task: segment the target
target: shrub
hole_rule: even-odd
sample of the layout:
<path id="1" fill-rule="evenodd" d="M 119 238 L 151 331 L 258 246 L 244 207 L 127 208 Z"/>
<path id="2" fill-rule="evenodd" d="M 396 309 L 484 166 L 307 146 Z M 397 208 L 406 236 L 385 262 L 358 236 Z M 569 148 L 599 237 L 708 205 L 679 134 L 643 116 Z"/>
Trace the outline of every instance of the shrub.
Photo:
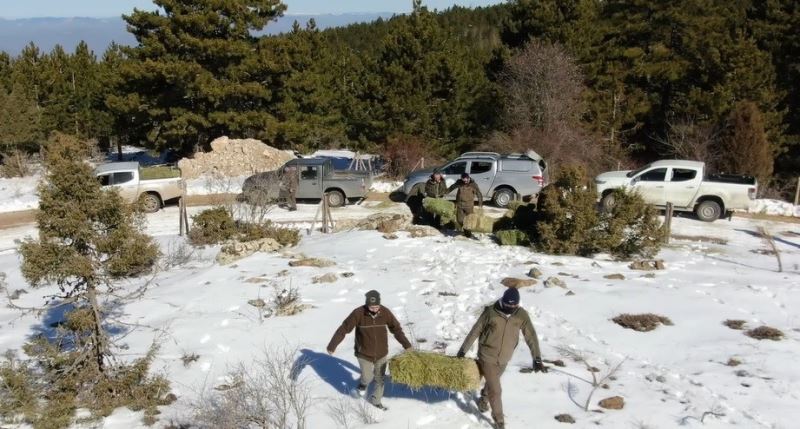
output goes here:
<path id="1" fill-rule="evenodd" d="M 745 332 L 746 335 L 752 338 L 759 340 L 763 340 L 768 339 L 768 340 L 777 341 L 781 340 L 784 336 L 783 332 L 775 328 L 767 326 L 762 326 Z"/>
<path id="2" fill-rule="evenodd" d="M 512 246 L 517 245 L 522 246 L 526 246 L 530 245 L 530 241 L 528 236 L 525 232 L 518 230 L 507 230 L 499 231 L 495 234 L 497 239 L 501 245 L 508 245 Z"/>
<path id="3" fill-rule="evenodd" d="M 412 351 L 402 353 L 392 358 L 389 363 L 393 382 L 404 384 L 412 388 L 417 389 L 428 386 L 455 391 L 466 391 L 478 389 L 480 382 L 480 375 L 475 361 L 471 359 L 450 357 L 439 353 Z"/>
<path id="4" fill-rule="evenodd" d="M 731 329 L 738 330 L 743 330 L 746 323 L 746 321 L 744 320 L 739 320 L 729 319 L 725 321 L 724 320 L 723 324 Z"/>
<path id="5" fill-rule="evenodd" d="M 641 332 L 645 332 L 652 331 L 660 325 L 672 326 L 673 324 L 669 318 L 651 313 L 646 314 L 622 314 L 611 319 L 617 324 L 625 328 Z"/>
<path id="6" fill-rule="evenodd" d="M 0 153 L 0 158 L 2 162 L 0 166 L 0 177 L 10 178 L 19 177 L 25 177 L 31 175 L 31 169 L 32 157 L 28 153 L 18 150 L 14 150 L 7 153 Z"/>
<path id="7" fill-rule="evenodd" d="M 216 244 L 230 239 L 234 237 L 237 231 L 236 223 L 228 210 L 223 207 L 214 207 L 216 208 L 207 209 L 192 217 L 193 225 L 188 235 L 191 242 L 196 245 L 207 245 Z"/>
<path id="8" fill-rule="evenodd" d="M 595 236 L 598 248 L 617 257 L 626 259 L 636 255 L 649 258 L 655 256 L 661 248 L 666 232 L 658 218 L 658 214 L 655 208 L 644 201 L 640 195 L 622 190 L 615 190 L 615 204 L 610 211 L 601 214 Z"/>
<path id="9" fill-rule="evenodd" d="M 533 232 L 535 246 L 542 252 L 554 254 L 566 254 L 586 256 L 593 254 L 598 250 L 593 234 L 598 224 L 598 215 L 596 209 L 596 194 L 589 184 L 584 170 L 579 167 L 565 167 L 555 181 L 543 189 L 539 198 Z"/>
<path id="10" fill-rule="evenodd" d="M 422 138 L 406 135 L 398 135 L 390 138 L 384 147 L 382 155 L 386 162 L 385 170 L 388 176 L 392 178 L 402 178 L 416 168 L 420 170 L 423 166 L 420 161 L 425 157 L 425 166 L 436 166 L 441 158 L 436 154 L 431 145 L 426 143 Z"/>
<path id="11" fill-rule="evenodd" d="M 239 223 L 237 226 L 237 239 L 243 242 L 259 240 L 266 238 L 271 238 L 275 240 L 283 246 L 296 246 L 300 240 L 300 233 L 298 230 L 279 226 L 268 221 L 262 224 L 250 223 Z"/>

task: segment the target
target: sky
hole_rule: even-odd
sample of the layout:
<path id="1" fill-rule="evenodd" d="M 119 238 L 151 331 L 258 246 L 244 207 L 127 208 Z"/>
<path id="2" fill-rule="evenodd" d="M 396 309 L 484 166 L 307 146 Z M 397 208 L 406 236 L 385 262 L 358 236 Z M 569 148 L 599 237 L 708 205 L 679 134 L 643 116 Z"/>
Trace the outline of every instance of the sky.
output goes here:
<path id="1" fill-rule="evenodd" d="M 0 0 L 0 17 L 10 19 L 40 17 L 113 17 L 132 11 L 134 7 L 142 9 L 150 9 L 155 8 L 151 0 Z M 412 0 L 283 0 L 288 7 L 288 14 L 318 14 L 368 12 L 408 12 L 411 8 Z M 423 4 L 427 5 L 430 9 L 443 9 L 453 5 L 470 6 L 482 6 L 499 3 L 504 0 L 423 0 Z"/>

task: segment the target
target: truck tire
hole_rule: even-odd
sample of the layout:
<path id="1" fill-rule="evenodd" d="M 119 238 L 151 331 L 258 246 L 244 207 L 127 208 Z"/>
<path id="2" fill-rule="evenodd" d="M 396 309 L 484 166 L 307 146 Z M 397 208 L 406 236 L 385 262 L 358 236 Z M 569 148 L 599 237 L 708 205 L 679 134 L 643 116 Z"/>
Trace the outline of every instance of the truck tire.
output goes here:
<path id="1" fill-rule="evenodd" d="M 507 208 L 509 204 L 515 197 L 515 192 L 510 189 L 506 188 L 496 190 L 494 194 L 492 199 L 495 206 L 502 208 Z"/>
<path id="2" fill-rule="evenodd" d="M 605 213 L 610 213 L 613 209 L 616 204 L 616 197 L 614 192 L 608 192 L 601 200 L 601 210 Z"/>
<path id="3" fill-rule="evenodd" d="M 145 213 L 153 213 L 158 212 L 161 208 L 161 202 L 160 198 L 156 195 L 151 193 L 145 193 L 140 198 L 140 202 L 142 209 Z"/>
<path id="4" fill-rule="evenodd" d="M 332 190 L 327 192 L 327 199 L 329 207 L 340 207 L 344 206 L 346 202 L 344 194 L 340 191 L 336 190 Z"/>
<path id="5" fill-rule="evenodd" d="M 719 203 L 715 201 L 711 200 L 706 200 L 697 205 L 695 209 L 695 213 L 698 219 L 705 222 L 712 222 L 720 218 L 722 214 L 722 209 Z"/>

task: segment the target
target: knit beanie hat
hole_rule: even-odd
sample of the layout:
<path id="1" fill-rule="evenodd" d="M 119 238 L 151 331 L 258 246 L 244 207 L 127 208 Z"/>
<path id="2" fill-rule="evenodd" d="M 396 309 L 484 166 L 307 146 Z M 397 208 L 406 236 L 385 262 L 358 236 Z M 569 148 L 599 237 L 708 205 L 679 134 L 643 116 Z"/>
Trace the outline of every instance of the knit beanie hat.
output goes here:
<path id="1" fill-rule="evenodd" d="M 502 299 L 502 303 L 506 305 L 519 305 L 520 301 L 520 294 L 517 288 L 508 288 L 504 293 Z"/>
<path id="2" fill-rule="evenodd" d="M 375 290 L 370 290 L 372 291 L 367 292 L 365 296 L 366 296 L 366 300 L 365 304 L 368 306 L 379 305 L 381 304 L 381 301 L 379 292 Z"/>

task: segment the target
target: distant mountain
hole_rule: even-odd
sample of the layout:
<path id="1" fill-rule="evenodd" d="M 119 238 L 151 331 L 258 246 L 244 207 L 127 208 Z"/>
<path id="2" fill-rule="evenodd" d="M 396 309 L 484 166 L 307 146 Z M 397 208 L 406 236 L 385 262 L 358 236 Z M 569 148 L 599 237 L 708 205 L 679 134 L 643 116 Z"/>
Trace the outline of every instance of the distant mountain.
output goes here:
<path id="1" fill-rule="evenodd" d="M 56 44 L 60 44 L 69 52 L 82 40 L 86 41 L 98 56 L 113 42 L 124 45 L 135 45 L 135 40 L 126 30 L 126 23 L 120 18 L 35 18 L 9 20 L 0 18 L 0 50 L 16 56 L 32 40 L 42 51 L 50 51 Z M 289 31 L 295 20 L 303 25 L 312 18 L 316 21 L 317 27 L 321 29 L 344 26 L 355 23 L 374 21 L 380 17 L 387 18 L 394 14 L 388 13 L 366 13 L 307 15 L 287 15 L 275 22 L 270 23 L 266 29 L 266 34 L 277 34 Z"/>

